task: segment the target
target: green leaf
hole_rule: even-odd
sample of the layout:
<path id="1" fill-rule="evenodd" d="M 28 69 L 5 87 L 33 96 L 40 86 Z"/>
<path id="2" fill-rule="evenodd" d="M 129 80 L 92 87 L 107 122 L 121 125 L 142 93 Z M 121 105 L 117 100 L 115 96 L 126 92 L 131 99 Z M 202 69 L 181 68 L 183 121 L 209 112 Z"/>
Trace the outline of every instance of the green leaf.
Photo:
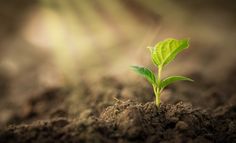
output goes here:
<path id="1" fill-rule="evenodd" d="M 152 48 L 153 47 L 148 47 L 149 51 L 150 50 L 153 63 L 158 66 L 159 64 L 160 66 L 161 61 L 160 57 L 159 57 L 155 51 L 156 51 L 156 47 Z"/>
<path id="2" fill-rule="evenodd" d="M 169 77 L 165 78 L 167 79 L 162 80 L 161 85 L 161 89 L 163 89 L 167 86 L 177 81 L 194 81 L 192 79 L 182 76 L 173 76 Z"/>
<path id="3" fill-rule="evenodd" d="M 144 67 L 132 66 L 131 67 L 135 72 L 144 77 L 152 84 L 156 84 L 156 79 L 154 73 L 150 70 Z"/>
<path id="4" fill-rule="evenodd" d="M 183 50 L 188 48 L 189 44 L 189 41 L 184 39 L 185 40 L 168 39 L 163 41 L 162 41 L 158 43 L 157 44 L 154 48 L 148 48 L 150 49 L 153 62 L 158 66 L 164 66 L 171 62 L 176 56 L 179 53 Z"/>

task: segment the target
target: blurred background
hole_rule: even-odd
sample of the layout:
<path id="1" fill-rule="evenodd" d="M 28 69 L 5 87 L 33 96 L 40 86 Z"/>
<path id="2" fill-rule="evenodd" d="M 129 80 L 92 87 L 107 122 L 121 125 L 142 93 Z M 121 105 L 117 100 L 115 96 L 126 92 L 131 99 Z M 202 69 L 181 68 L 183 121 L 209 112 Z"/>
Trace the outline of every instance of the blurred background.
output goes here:
<path id="1" fill-rule="evenodd" d="M 195 79 L 195 83 L 191 85 L 173 87 L 168 90 L 163 100 L 175 103 L 180 96 L 169 99 L 168 94 L 182 93 L 187 96 L 181 99 L 203 108 L 209 106 L 214 107 L 225 104 L 225 101 L 232 101 L 235 83 L 235 74 L 236 69 L 235 65 L 236 25 L 236 2 L 232 0 L 200 0 L 196 1 L 180 0 L 158 0 L 154 1 L 150 0 L 73 0 L 10 0 L 6 1 L 0 0 L 0 8 L 0 125 L 12 123 L 20 123 L 25 120 L 45 116 L 50 110 L 50 115 L 78 114 L 88 106 L 95 107 L 99 105 L 100 100 L 111 101 L 113 97 L 123 100 L 141 98 L 140 101 L 151 101 L 153 97 L 142 94 L 152 94 L 152 90 L 146 82 L 131 71 L 129 65 L 140 65 L 147 66 L 156 71 L 152 65 L 149 52 L 145 47 L 153 46 L 159 41 L 168 38 L 190 38 L 190 48 L 178 56 L 176 60 L 166 68 L 163 75 L 177 74 L 188 75 Z M 217 98 L 217 103 L 199 103 L 205 100 L 207 95 Z M 95 102 L 91 102 L 90 97 L 96 98 Z M 219 89 L 225 86 L 233 86 L 229 89 L 228 88 Z M 186 94 L 186 89 L 193 90 Z M 109 104 L 101 104 L 102 107 Z M 227 97 L 222 94 L 231 95 Z"/>

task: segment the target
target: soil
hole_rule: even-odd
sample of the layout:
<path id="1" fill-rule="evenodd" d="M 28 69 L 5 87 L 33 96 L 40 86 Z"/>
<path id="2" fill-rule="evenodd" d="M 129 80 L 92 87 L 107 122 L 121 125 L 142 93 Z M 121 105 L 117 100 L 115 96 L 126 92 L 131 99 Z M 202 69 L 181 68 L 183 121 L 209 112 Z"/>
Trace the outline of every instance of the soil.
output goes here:
<path id="1" fill-rule="evenodd" d="M 204 110 L 192 107 L 191 105 L 180 102 L 174 105 L 166 104 L 162 104 L 158 109 L 153 101 L 145 104 L 140 104 L 135 102 L 127 101 L 125 102 L 118 102 L 114 105 L 107 108 L 97 117 L 88 111 L 84 111 L 79 118 L 67 118 L 59 117 L 48 120 L 37 121 L 30 124 L 26 124 L 15 126 L 10 126 L 0 133 L 0 142 L 9 143 L 17 142 L 22 143 L 29 142 L 40 143 L 44 142 L 46 143 L 55 142 L 59 143 L 70 142 L 117 142 L 121 143 L 132 142 L 145 142 L 149 143 L 160 142 L 175 142 L 179 143 L 186 142 L 194 142 L 198 143 L 203 142 L 236 142 L 236 106 L 231 106 L 223 107 L 213 111 L 212 114 Z"/>
<path id="2" fill-rule="evenodd" d="M 231 143 L 236 142 L 236 107 L 234 94 L 236 89 L 234 87 L 236 80 L 234 75 L 236 70 L 233 70 L 222 83 L 211 83 L 203 80 L 199 74 L 188 75 L 194 79 L 198 79 L 201 83 L 193 84 L 179 83 L 178 85 L 170 86 L 166 91 L 170 93 L 171 98 L 163 98 L 163 102 L 158 109 L 153 101 L 153 96 L 142 96 L 148 93 L 152 93 L 151 89 L 145 84 L 127 84 L 121 82 L 117 79 L 109 77 L 105 77 L 93 84 L 97 88 L 89 89 L 90 82 L 82 82 L 78 91 L 71 92 L 62 88 L 53 89 L 49 89 L 45 92 L 28 100 L 21 108 L 18 113 L 13 114 L 6 126 L 0 132 L 0 143 L 13 143 L 17 142 L 22 143 L 30 142 L 39 143 L 51 143 L 55 142 L 59 143 L 90 142 L 96 142 L 139 143 L 143 142 L 152 143 L 159 142 L 163 143 L 167 142 L 184 143 L 182 142 L 201 143 L 213 142 L 222 143 Z M 225 91 L 223 94 L 219 91 Z M 197 93 L 198 97 L 194 98 Z M 173 95 L 178 94 L 182 96 Z M 127 100 L 134 99 L 134 101 Z"/>

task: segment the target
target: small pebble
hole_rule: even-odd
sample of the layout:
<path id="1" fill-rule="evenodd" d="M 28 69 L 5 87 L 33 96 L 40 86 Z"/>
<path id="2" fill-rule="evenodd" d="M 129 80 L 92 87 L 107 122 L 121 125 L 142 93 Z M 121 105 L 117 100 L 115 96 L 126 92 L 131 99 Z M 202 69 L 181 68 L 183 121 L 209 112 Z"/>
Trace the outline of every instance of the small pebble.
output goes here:
<path id="1" fill-rule="evenodd" d="M 175 127 L 176 129 L 181 130 L 185 130 L 189 128 L 187 127 L 189 127 L 187 123 L 183 121 L 178 121 Z"/>

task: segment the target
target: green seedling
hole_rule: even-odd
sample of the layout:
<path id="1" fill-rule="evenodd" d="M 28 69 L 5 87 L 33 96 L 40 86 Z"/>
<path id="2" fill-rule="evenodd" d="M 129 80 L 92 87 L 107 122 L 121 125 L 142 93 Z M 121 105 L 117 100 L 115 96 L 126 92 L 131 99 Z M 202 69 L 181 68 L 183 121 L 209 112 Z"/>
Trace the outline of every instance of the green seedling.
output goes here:
<path id="1" fill-rule="evenodd" d="M 160 105 L 160 98 L 161 94 L 165 87 L 177 81 L 193 81 L 192 79 L 182 76 L 171 76 L 164 79 L 161 78 L 163 68 L 172 61 L 174 60 L 178 53 L 179 53 L 185 49 L 187 49 L 189 45 L 189 41 L 187 40 L 186 40 L 166 39 L 168 40 L 161 41 L 158 43 L 153 47 L 147 47 L 150 51 L 153 63 L 158 68 L 158 72 L 157 77 L 155 76 L 154 72 L 153 72 L 147 68 L 143 67 L 135 66 L 131 66 L 134 71 L 140 75 L 144 77 L 152 84 L 154 93 L 156 98 L 156 104 L 158 108 Z"/>

